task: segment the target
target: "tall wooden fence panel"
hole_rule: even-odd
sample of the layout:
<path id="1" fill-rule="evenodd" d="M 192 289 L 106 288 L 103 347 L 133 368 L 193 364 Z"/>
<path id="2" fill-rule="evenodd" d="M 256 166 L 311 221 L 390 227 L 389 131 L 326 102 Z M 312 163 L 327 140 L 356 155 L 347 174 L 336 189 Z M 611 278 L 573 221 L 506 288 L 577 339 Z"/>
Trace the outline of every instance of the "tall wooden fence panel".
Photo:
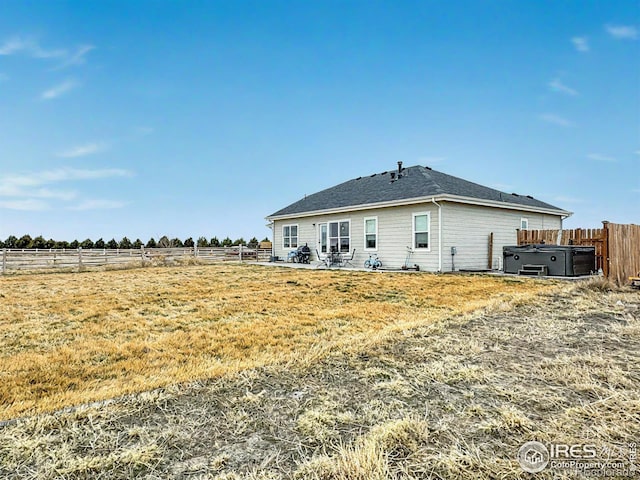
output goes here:
<path id="1" fill-rule="evenodd" d="M 596 255 L 596 269 L 602 269 L 603 274 L 620 285 L 627 283 L 628 277 L 638 275 L 640 271 L 640 225 L 630 224 L 617 224 L 604 221 L 603 228 L 591 229 L 547 230 L 518 230 L 518 245 L 543 243 L 548 244 L 594 246 Z"/>
<path id="2" fill-rule="evenodd" d="M 610 278 L 619 284 L 623 284 L 627 282 L 629 277 L 640 274 L 640 225 L 628 224 L 620 224 L 608 223 L 607 227 L 609 238 L 610 264 Z"/>

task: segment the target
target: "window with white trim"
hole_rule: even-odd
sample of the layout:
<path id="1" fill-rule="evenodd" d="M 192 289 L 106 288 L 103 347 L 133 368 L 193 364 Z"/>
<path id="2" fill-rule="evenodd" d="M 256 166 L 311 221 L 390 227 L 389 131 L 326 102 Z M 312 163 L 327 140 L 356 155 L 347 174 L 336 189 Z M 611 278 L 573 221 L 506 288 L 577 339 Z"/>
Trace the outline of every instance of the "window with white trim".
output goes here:
<path id="1" fill-rule="evenodd" d="M 365 217 L 364 220 L 364 250 L 377 250 L 378 223 L 377 217 Z"/>
<path id="2" fill-rule="evenodd" d="M 283 225 L 283 248 L 298 248 L 298 225 L 296 224 L 294 225 Z"/>
<path id="3" fill-rule="evenodd" d="M 526 218 L 521 218 L 521 222 L 520 229 L 523 230 L 527 230 L 528 228 L 528 219 Z"/>
<path id="4" fill-rule="evenodd" d="M 331 252 L 339 252 L 346 253 L 350 251 L 350 220 L 345 220 L 341 221 L 328 223 L 329 233 L 329 246 Z"/>
<path id="5" fill-rule="evenodd" d="M 429 212 L 413 213 L 413 249 L 430 249 L 430 216 Z"/>

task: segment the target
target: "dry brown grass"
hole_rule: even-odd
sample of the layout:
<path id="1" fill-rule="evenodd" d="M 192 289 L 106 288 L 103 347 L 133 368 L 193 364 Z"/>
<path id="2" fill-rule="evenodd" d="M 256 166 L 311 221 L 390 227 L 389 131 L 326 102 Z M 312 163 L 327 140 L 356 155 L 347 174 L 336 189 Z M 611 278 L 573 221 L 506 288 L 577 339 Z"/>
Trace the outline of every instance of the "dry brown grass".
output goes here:
<path id="1" fill-rule="evenodd" d="M 243 369 L 287 361 L 310 362 L 334 347 L 352 345 L 383 330 L 407 328 L 516 298 L 526 299 L 550 288 L 548 283 L 485 277 L 459 277 L 419 274 L 297 270 L 235 265 L 216 265 L 58 274 L 11 276 L 0 280 L 0 420 L 118 396 L 182 382 L 214 377 Z"/>
<path id="2" fill-rule="evenodd" d="M 588 443 L 615 451 L 640 437 L 640 295 L 628 291 L 604 292 L 563 284 L 525 298 L 515 292 L 485 300 L 486 307 L 464 315 L 450 314 L 437 321 L 408 319 L 404 328 L 383 327 L 375 332 L 345 337 L 343 343 L 289 354 L 283 363 L 262 366 L 187 385 L 175 385 L 121 398 L 108 403 L 26 418 L 0 429 L 0 477 L 22 479 L 161 479 L 274 480 L 278 479 L 357 480 L 400 478 L 408 480 L 533 478 L 521 470 L 515 459 L 518 448 L 526 441 Z M 394 279 L 394 288 L 406 281 L 430 286 L 430 280 L 450 281 L 449 290 L 472 285 L 478 278 L 411 275 Z M 534 478 L 584 478 L 573 471 L 545 470 Z M 351 278 L 349 273 L 324 272 L 338 279 Z M 487 277 L 495 292 L 502 285 Z M 538 283 L 526 281 L 523 285 L 537 289 Z M 360 281 L 381 281 L 374 275 Z M 430 311 L 425 305 L 415 311 Z"/>

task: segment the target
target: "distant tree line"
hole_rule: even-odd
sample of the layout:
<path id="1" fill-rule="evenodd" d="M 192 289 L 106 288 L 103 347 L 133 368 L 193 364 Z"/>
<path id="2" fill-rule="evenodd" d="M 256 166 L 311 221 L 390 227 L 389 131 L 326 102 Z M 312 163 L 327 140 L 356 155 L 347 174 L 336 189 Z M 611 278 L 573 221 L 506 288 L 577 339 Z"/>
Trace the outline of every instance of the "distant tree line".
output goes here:
<path id="1" fill-rule="evenodd" d="M 19 238 L 12 235 L 3 241 L 0 239 L 0 248 L 25 249 L 64 249 L 76 249 L 80 247 L 84 249 L 138 249 L 142 247 L 149 248 L 176 248 L 197 246 L 202 247 L 216 247 L 237 246 L 241 245 L 256 248 L 259 243 L 256 237 L 251 238 L 247 243 L 242 237 L 235 240 L 227 237 L 221 241 L 216 237 L 208 239 L 202 236 L 195 241 L 190 237 L 183 241 L 178 238 L 170 239 L 166 236 L 162 236 L 157 242 L 152 236 L 145 244 L 139 239 L 132 241 L 125 236 L 119 241 L 113 239 L 105 241 L 101 238 L 95 241 L 88 238 L 82 241 L 74 240 L 70 242 L 66 241 L 58 241 L 51 239 L 46 239 L 41 236 L 33 238 L 29 235 L 24 235 Z M 270 241 L 266 237 L 263 241 Z"/>

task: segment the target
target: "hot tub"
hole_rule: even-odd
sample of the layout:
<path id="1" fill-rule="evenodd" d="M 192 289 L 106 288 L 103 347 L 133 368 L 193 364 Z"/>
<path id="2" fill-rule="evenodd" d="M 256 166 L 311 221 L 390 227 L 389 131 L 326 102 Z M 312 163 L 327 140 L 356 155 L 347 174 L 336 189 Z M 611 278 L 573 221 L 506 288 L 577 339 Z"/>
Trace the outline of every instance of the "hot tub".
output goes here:
<path id="1" fill-rule="evenodd" d="M 520 273 L 525 265 L 547 266 L 548 275 L 555 276 L 574 276 L 589 275 L 595 271 L 595 247 L 581 246 L 541 245 L 503 246 L 504 273 Z"/>

